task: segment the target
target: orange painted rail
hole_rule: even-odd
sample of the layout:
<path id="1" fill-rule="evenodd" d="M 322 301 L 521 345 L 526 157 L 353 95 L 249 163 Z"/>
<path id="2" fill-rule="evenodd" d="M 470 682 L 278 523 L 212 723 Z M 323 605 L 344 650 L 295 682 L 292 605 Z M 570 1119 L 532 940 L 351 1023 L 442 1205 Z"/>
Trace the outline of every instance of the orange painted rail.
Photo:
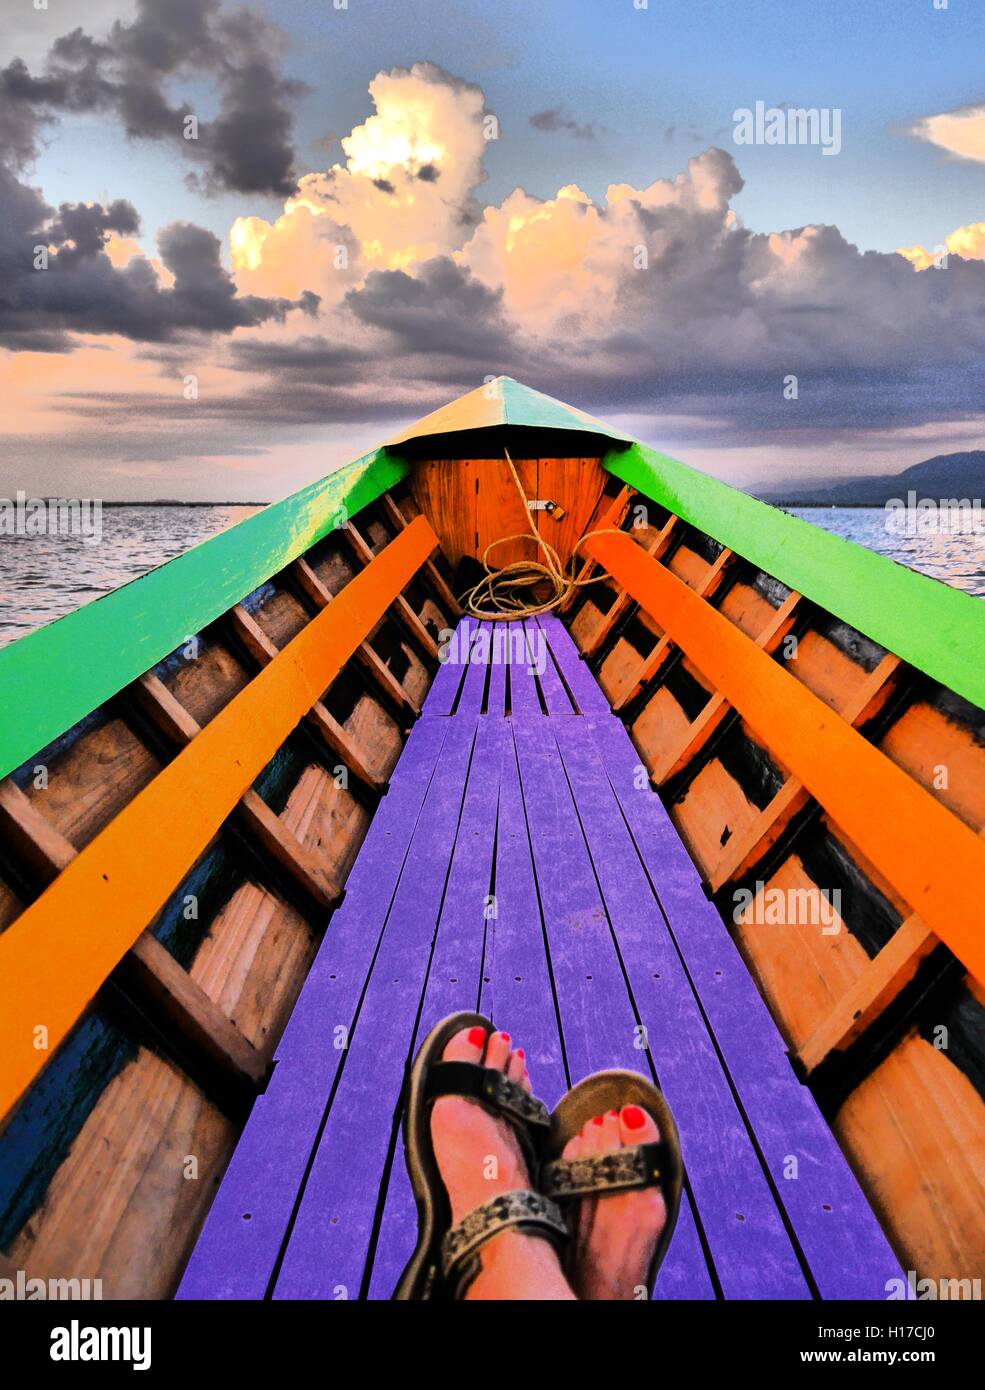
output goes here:
<path id="1" fill-rule="evenodd" d="M 8 1112 L 71 1029 L 114 967 L 157 913 L 284 740 L 322 694 L 438 542 L 427 520 L 417 517 L 313 619 L 67 867 L 47 889 L 0 937 L 0 1118 Z"/>
<path id="2" fill-rule="evenodd" d="M 590 541 L 585 547 L 654 618 L 700 670 L 918 914 L 979 981 L 985 981 L 985 941 L 979 897 L 985 878 L 985 844 L 973 831 L 665 567 L 650 558 L 629 536 L 604 535 Z"/>

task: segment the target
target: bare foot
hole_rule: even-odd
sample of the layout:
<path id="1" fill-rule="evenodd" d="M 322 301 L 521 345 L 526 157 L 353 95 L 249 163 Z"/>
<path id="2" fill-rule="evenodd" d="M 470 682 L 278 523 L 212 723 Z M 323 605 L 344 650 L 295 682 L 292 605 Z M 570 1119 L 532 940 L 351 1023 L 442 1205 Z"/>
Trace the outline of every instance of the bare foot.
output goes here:
<path id="1" fill-rule="evenodd" d="M 651 1187 L 596 1198 L 582 1197 L 578 1203 L 570 1268 L 572 1283 L 579 1300 L 629 1300 L 649 1297 L 646 1284 L 652 1253 L 668 1216 L 661 1190 Z M 570 1159 L 656 1141 L 661 1137 L 653 1118 L 639 1107 L 634 1105 L 594 1118 L 565 1146 L 562 1157 Z"/>
<path id="2" fill-rule="evenodd" d="M 496 1195 L 532 1187 L 521 1147 L 510 1123 L 494 1116 L 473 1100 L 446 1095 L 435 1102 L 431 1115 L 431 1132 L 435 1156 L 449 1196 L 453 1224 Z M 513 1229 L 503 1231 L 480 1248 L 481 1270 L 465 1293 L 466 1300 L 570 1300 L 576 1298 L 562 1272 L 556 1252 L 548 1240 Z M 501 1032 L 490 1035 L 484 1065 L 501 1070 L 528 1092 L 531 1088 L 522 1049 L 512 1050 L 510 1036 Z M 481 1063 L 486 1034 L 478 1027 L 455 1034 L 443 1053 L 444 1060 Z"/>

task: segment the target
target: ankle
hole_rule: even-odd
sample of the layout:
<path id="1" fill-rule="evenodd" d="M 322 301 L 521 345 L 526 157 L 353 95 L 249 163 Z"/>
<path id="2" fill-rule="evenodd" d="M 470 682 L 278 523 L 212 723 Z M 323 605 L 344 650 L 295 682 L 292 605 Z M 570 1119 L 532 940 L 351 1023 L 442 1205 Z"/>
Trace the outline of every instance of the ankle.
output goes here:
<path id="1" fill-rule="evenodd" d="M 481 1268 L 465 1297 L 471 1299 L 524 1299 L 574 1297 L 562 1272 L 555 1246 L 541 1236 L 524 1232 L 514 1228 L 500 1232 L 483 1246 L 480 1252 Z"/>

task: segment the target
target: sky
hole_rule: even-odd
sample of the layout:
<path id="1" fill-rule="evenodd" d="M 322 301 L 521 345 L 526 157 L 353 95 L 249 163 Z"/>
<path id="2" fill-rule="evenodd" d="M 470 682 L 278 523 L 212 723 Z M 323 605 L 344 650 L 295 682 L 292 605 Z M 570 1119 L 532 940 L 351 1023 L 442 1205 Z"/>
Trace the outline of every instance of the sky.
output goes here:
<path id="1" fill-rule="evenodd" d="M 985 372 L 985 4 L 973 0 L 484 0 L 273 0 L 245 6 L 209 0 L 0 0 L 0 491 L 126 498 L 266 499 L 285 495 L 490 376 L 505 373 L 611 421 L 620 428 L 739 486 L 897 470 L 937 453 L 981 446 Z"/>

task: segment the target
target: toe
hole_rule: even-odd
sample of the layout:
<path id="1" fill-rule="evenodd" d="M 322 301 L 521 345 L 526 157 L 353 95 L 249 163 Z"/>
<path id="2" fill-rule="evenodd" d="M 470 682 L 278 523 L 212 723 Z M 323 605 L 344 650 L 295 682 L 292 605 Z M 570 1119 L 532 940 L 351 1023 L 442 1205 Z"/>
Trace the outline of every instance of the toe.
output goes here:
<path id="1" fill-rule="evenodd" d="M 517 1049 L 510 1054 L 506 1071 L 509 1079 L 519 1085 L 523 1084 L 526 1068 L 526 1061 L 523 1049 Z"/>
<path id="2" fill-rule="evenodd" d="M 509 1061 L 511 1040 L 509 1034 L 504 1032 L 496 1032 L 491 1035 L 489 1039 L 486 1052 L 485 1065 L 490 1068 L 506 1070 Z"/>
<path id="3" fill-rule="evenodd" d="M 627 1147 L 655 1141 L 660 1138 L 659 1128 L 653 1118 L 639 1106 L 628 1105 L 623 1107 L 619 1114 L 619 1125 L 622 1143 Z"/>
<path id="4" fill-rule="evenodd" d="M 619 1113 L 615 1111 L 609 1111 L 603 1118 L 603 1122 L 599 1130 L 599 1151 L 609 1151 L 622 1147 Z"/>
<path id="5" fill-rule="evenodd" d="M 583 1151 L 583 1141 L 580 1133 L 573 1136 L 565 1145 L 561 1156 L 565 1159 L 573 1159 L 579 1157 Z"/>
<path id="6" fill-rule="evenodd" d="M 592 1118 L 584 1127 L 582 1131 L 583 1147 L 583 1153 L 590 1154 L 600 1152 L 602 1148 L 602 1133 L 604 1126 L 604 1117 L 600 1115 Z"/>
<path id="7" fill-rule="evenodd" d="M 482 1060 L 483 1051 L 486 1043 L 486 1030 L 478 1026 L 455 1033 L 449 1041 L 443 1053 L 444 1060 L 478 1063 Z"/>

